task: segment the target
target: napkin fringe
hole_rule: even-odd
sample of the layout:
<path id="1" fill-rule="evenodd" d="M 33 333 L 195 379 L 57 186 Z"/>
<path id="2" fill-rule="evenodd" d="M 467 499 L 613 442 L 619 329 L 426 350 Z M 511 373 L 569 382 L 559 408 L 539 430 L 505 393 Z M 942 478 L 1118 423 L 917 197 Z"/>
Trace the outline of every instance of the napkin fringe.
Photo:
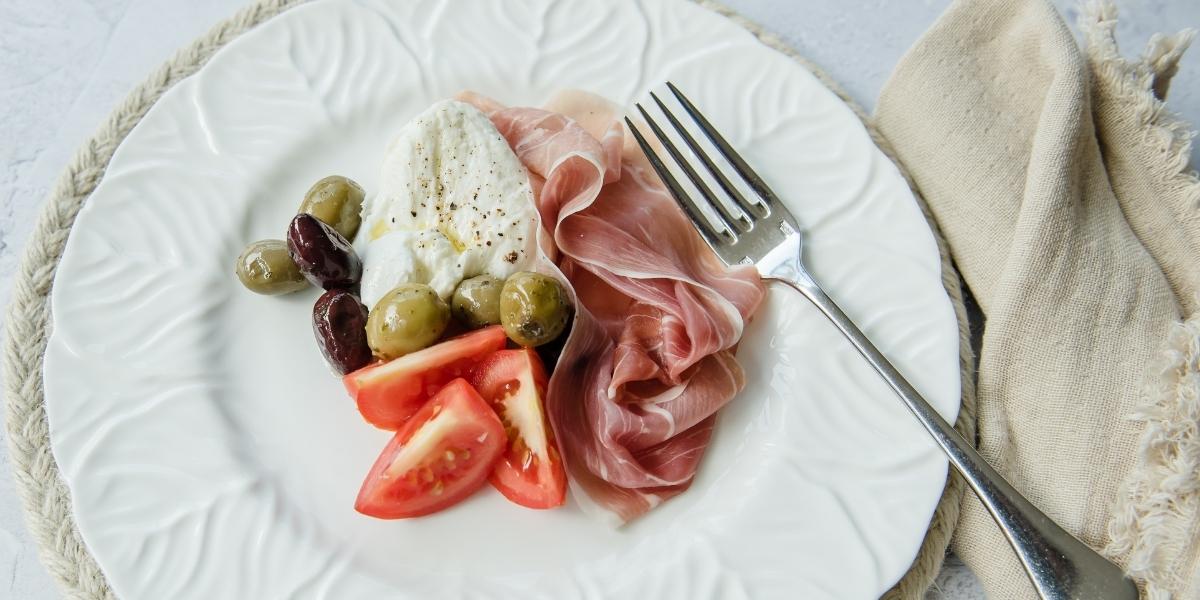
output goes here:
<path id="1" fill-rule="evenodd" d="M 1129 418 L 1146 424 L 1138 449 L 1135 467 L 1125 482 L 1125 492 L 1118 497 L 1109 530 L 1110 542 L 1104 550 L 1109 557 L 1124 561 L 1128 574 L 1145 582 L 1147 597 L 1153 600 L 1165 600 L 1172 597 L 1168 590 L 1181 590 L 1185 585 L 1185 567 L 1197 552 L 1200 523 L 1200 481 L 1195 478 L 1200 469 L 1200 313 L 1174 327 L 1170 334 L 1158 369 L 1147 387 L 1150 402 Z"/>
<path id="2" fill-rule="evenodd" d="M 1159 361 L 1146 386 L 1146 404 L 1128 418 L 1144 425 L 1133 468 L 1127 476 L 1116 499 L 1108 529 L 1110 540 L 1103 552 L 1125 566 L 1127 572 L 1141 583 L 1149 600 L 1167 600 L 1187 590 L 1187 565 L 1193 564 L 1200 549 L 1200 463 L 1200 311 L 1200 297 L 1181 296 L 1185 311 L 1194 311 L 1190 318 L 1174 326 L 1168 335 Z M 1195 134 L 1191 126 L 1163 103 L 1182 56 L 1197 34 L 1189 28 L 1172 35 L 1154 34 L 1141 58 L 1131 62 L 1120 55 L 1115 37 L 1118 10 L 1110 0 L 1089 2 L 1081 12 L 1080 29 L 1084 32 L 1092 73 L 1129 107 L 1136 126 L 1144 133 L 1144 143 L 1162 156 L 1146 167 L 1168 189 L 1177 190 L 1182 201 L 1183 219 L 1196 219 L 1200 204 L 1200 179 L 1189 163 Z"/>
<path id="3" fill-rule="evenodd" d="M 1164 102 L 1173 76 L 1178 72 L 1179 61 L 1198 33 L 1190 27 L 1172 35 L 1156 34 L 1152 36 L 1140 61 L 1128 61 L 1120 55 L 1116 39 L 1117 9 L 1111 0 L 1094 0 L 1084 5 L 1079 21 L 1079 26 L 1085 37 L 1092 73 L 1116 90 L 1122 99 L 1128 101 L 1138 124 L 1146 134 L 1146 141 L 1163 155 L 1163 160 L 1154 163 L 1156 174 L 1166 184 L 1184 189 L 1187 207 L 1200 210 L 1200 177 L 1189 165 L 1195 133 L 1192 125 L 1169 109 Z M 1193 301 L 1191 310 L 1199 305 Z"/>

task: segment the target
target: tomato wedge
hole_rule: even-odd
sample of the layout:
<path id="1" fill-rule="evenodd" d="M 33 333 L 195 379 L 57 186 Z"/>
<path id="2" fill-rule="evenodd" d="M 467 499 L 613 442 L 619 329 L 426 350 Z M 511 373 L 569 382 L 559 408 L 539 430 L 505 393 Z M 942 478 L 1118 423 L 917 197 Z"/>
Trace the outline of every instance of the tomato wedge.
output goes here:
<path id="1" fill-rule="evenodd" d="M 526 348 L 497 351 L 479 364 L 471 379 L 481 396 L 491 404 L 503 423 L 507 436 L 506 450 L 489 477 L 489 481 L 508 499 L 523 506 L 540 509 L 556 507 L 565 503 L 566 477 L 552 431 L 546 418 L 543 401 L 547 387 L 547 376 L 541 361 L 534 350 Z"/>
<path id="2" fill-rule="evenodd" d="M 398 430 L 446 383 L 458 377 L 466 376 L 474 365 L 493 352 L 504 348 L 507 339 L 502 327 L 498 325 L 473 331 L 385 363 L 368 366 L 348 374 L 344 378 L 344 385 L 354 399 L 361 414 L 367 422 L 379 428 L 392 431 Z"/>
<path id="3" fill-rule="evenodd" d="M 377 459 L 360 490 L 355 507 L 362 514 L 383 519 L 416 517 L 439 511 L 463 500 L 482 486 L 506 446 L 503 425 L 478 393 L 464 379 L 456 379 L 446 385 L 399 430 Z"/>

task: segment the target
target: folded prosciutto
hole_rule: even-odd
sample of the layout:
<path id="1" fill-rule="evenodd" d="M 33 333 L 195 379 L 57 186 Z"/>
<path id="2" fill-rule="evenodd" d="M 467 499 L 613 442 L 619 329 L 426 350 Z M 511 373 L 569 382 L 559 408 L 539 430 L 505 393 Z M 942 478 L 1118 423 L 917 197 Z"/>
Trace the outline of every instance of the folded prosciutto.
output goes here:
<path id="1" fill-rule="evenodd" d="M 529 171 L 545 231 L 542 247 L 572 285 L 576 298 L 576 318 L 548 387 L 546 408 L 582 505 L 603 510 L 625 523 L 689 487 L 708 442 L 717 412 L 744 387 L 744 375 L 733 354 L 746 323 L 763 299 L 764 288 L 754 267 L 727 269 L 702 241 L 627 136 L 618 109 L 603 99 L 577 91 L 560 94 L 545 109 L 504 107 L 489 99 L 466 92 L 459 97 L 486 112 Z"/>

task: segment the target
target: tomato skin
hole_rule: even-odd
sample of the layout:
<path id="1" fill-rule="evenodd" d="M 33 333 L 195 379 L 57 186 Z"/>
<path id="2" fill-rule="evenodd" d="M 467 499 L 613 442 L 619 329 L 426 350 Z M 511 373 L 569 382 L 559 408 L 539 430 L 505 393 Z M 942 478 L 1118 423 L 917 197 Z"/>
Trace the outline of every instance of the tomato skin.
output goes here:
<path id="1" fill-rule="evenodd" d="M 546 509 L 555 508 L 564 504 L 567 487 L 566 477 L 557 449 L 551 446 L 551 459 L 537 468 L 537 472 L 528 474 L 502 456 L 487 478 L 493 487 L 513 503 L 532 509 Z M 535 483 L 530 481 L 530 477 L 536 477 Z"/>
<path id="2" fill-rule="evenodd" d="M 464 379 L 454 379 L 440 390 L 396 434 L 380 454 L 363 483 L 354 508 L 365 515 L 382 519 L 396 519 L 423 516 L 442 510 L 467 498 L 482 486 L 506 447 L 506 438 L 502 423 L 478 393 Z"/>
<path id="3" fill-rule="evenodd" d="M 386 362 L 373 364 L 348 374 L 343 379 L 344 386 L 356 402 L 359 411 L 367 422 L 381 429 L 395 431 L 405 424 L 443 385 L 456 378 L 467 376 L 476 364 L 492 353 L 505 347 L 507 338 L 501 326 L 496 325 L 471 332 L 439 343 L 419 351 Z"/>
<path id="4" fill-rule="evenodd" d="M 477 366 L 471 378 L 472 383 L 501 419 L 507 435 L 504 453 L 487 479 L 511 502 L 530 508 L 543 509 L 556 507 L 564 504 L 567 487 L 566 476 L 551 427 L 545 414 L 544 401 L 548 378 L 539 356 L 532 348 L 497 351 Z"/>

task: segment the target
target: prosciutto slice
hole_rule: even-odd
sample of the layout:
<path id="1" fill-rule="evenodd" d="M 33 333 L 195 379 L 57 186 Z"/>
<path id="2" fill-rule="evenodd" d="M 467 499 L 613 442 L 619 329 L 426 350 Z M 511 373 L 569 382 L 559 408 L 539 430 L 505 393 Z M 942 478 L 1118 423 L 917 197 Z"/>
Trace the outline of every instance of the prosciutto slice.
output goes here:
<path id="1" fill-rule="evenodd" d="M 465 92 L 459 97 L 486 112 L 529 171 L 545 232 L 543 247 L 572 286 L 576 298 L 576 318 L 549 385 L 546 408 L 582 504 L 614 515 L 621 523 L 635 518 L 689 487 L 709 440 L 717 412 L 743 388 L 744 375 L 733 354 L 747 321 L 763 299 L 764 287 L 752 266 L 728 270 L 702 241 L 626 135 L 617 110 L 606 101 L 579 91 L 558 95 L 546 109 L 506 108 L 490 99 Z"/>

